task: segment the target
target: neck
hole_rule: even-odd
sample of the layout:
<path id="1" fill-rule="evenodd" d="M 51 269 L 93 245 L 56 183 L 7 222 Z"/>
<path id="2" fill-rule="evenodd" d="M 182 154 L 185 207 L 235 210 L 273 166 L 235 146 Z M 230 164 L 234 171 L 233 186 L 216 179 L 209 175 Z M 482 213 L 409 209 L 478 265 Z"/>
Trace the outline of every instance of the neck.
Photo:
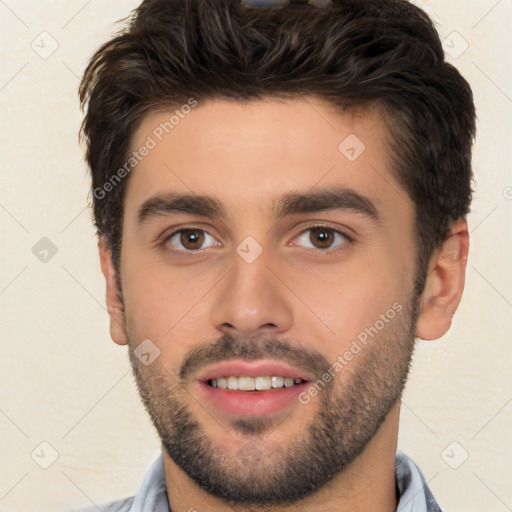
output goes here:
<path id="1" fill-rule="evenodd" d="M 397 401 L 376 434 L 357 458 L 343 471 L 312 495 L 298 502 L 285 506 L 274 505 L 270 506 L 238 506 L 229 504 L 208 493 L 200 487 L 176 465 L 164 450 L 165 479 L 169 498 L 169 505 L 172 512 L 200 512 L 204 511 L 227 512 L 292 512 L 312 511 L 333 512 L 361 512 L 371 510 L 375 512 L 394 512 L 398 506 L 395 488 L 395 467 L 400 403 Z"/>

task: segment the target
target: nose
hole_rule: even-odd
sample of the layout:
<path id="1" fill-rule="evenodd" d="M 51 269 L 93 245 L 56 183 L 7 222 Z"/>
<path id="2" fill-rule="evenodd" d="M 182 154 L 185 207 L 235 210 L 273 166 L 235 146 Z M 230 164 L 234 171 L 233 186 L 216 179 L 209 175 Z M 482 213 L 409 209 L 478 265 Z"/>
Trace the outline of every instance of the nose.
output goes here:
<path id="1" fill-rule="evenodd" d="M 293 296 L 283 283 L 284 279 L 280 275 L 277 266 L 266 255 L 264 251 L 256 260 L 250 263 L 246 261 L 235 252 L 232 259 L 233 267 L 224 278 L 221 286 L 216 287 L 216 293 L 211 312 L 213 325 L 223 334 L 250 336 L 266 333 L 278 334 L 287 331 L 293 325 L 293 314 L 291 301 Z"/>

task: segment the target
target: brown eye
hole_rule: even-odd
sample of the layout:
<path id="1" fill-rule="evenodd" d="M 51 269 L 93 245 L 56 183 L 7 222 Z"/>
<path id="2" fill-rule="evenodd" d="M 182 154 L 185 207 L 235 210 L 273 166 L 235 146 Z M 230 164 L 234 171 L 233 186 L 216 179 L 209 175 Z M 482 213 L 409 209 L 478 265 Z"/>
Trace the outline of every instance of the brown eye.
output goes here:
<path id="1" fill-rule="evenodd" d="M 302 232 L 297 239 L 300 243 L 292 245 L 306 245 L 313 249 L 322 250 L 326 250 L 332 252 L 339 250 L 343 250 L 352 240 L 341 232 L 332 228 L 325 226 L 311 226 L 311 227 Z"/>
<path id="2" fill-rule="evenodd" d="M 167 248 L 171 247 L 172 250 L 183 252 L 191 252 L 200 250 L 217 245 L 216 241 L 213 236 L 202 229 L 196 228 L 189 228 L 178 230 L 172 233 L 163 240 L 163 245 Z"/>
<path id="3" fill-rule="evenodd" d="M 334 241 L 334 237 L 333 230 L 323 227 L 318 227 L 316 228 L 310 229 L 310 240 L 317 248 L 322 249 L 327 249 L 331 246 Z"/>
<path id="4" fill-rule="evenodd" d="M 192 250 L 196 250 L 200 248 L 204 241 L 204 233 L 200 230 L 196 230 L 188 229 L 181 231 L 180 239 L 180 243 L 187 249 Z"/>

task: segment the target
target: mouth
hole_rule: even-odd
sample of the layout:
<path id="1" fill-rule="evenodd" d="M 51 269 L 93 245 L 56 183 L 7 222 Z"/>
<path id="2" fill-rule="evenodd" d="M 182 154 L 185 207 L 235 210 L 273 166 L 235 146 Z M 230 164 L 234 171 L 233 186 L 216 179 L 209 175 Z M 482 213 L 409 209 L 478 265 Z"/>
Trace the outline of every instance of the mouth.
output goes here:
<path id="1" fill-rule="evenodd" d="M 298 368 L 274 361 L 267 361 L 251 362 L 239 361 L 227 361 L 207 367 L 197 375 L 196 382 L 199 387 L 200 395 L 208 408 L 239 416 L 266 416 L 298 404 L 297 397 L 314 378 Z"/>

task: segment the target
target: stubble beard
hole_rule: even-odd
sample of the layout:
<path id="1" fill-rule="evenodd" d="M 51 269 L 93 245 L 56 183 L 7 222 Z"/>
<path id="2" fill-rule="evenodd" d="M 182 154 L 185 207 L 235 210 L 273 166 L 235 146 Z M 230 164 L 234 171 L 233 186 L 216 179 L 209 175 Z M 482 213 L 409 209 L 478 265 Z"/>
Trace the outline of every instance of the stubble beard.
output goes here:
<path id="1" fill-rule="evenodd" d="M 278 429 L 281 423 L 270 417 L 237 417 L 230 422 L 231 433 L 238 438 L 245 435 L 246 441 L 241 448 L 229 454 L 209 437 L 190 407 L 190 393 L 184 390 L 181 377 L 170 375 L 156 360 L 148 367 L 144 366 L 134 353 L 134 346 L 129 335 L 129 357 L 140 396 L 161 439 L 162 447 L 173 461 L 199 486 L 213 496 L 231 505 L 262 507 L 290 505 L 313 494 L 351 464 L 374 436 L 393 405 L 399 400 L 406 382 L 414 348 L 416 323 L 418 314 L 418 297 L 416 293 L 398 316 L 377 336 L 354 357 L 349 372 L 346 367 L 322 390 L 318 392 L 316 403 L 295 406 L 293 414 L 309 414 L 308 407 L 315 407 L 316 411 L 303 434 L 285 445 L 273 443 L 268 439 L 273 430 Z M 294 353 L 294 349 L 272 341 L 244 343 L 241 339 L 225 336 L 201 353 L 232 359 L 243 354 L 247 359 L 270 358 L 278 354 L 284 359 L 286 350 L 305 365 L 310 359 L 315 368 L 333 366 L 321 354 L 306 352 Z M 285 418 L 283 426 L 291 419 Z M 204 358 L 195 360 L 205 363 Z"/>

